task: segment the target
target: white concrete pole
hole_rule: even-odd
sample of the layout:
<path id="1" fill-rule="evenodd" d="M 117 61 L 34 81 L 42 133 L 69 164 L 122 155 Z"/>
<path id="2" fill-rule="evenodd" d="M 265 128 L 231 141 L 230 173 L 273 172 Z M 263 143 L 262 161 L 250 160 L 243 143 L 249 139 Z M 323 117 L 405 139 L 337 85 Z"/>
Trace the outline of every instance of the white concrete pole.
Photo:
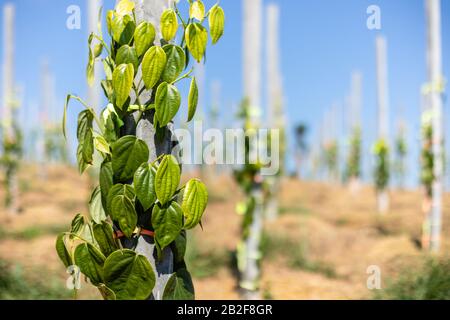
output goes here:
<path id="1" fill-rule="evenodd" d="M 15 81 L 14 76 L 14 55 L 15 51 L 14 40 L 14 28 L 15 8 L 12 3 L 9 3 L 4 6 L 3 13 L 3 104 L 3 122 L 6 136 L 10 136 L 13 135 L 12 128 L 12 106 L 14 98 L 14 85 Z"/>
<path id="2" fill-rule="evenodd" d="M 377 93 L 378 115 L 378 135 L 379 139 L 385 139 L 387 143 L 389 135 L 389 113 L 388 90 L 387 60 L 387 46 L 386 39 L 379 35 L 376 39 L 377 72 Z"/>
<path id="3" fill-rule="evenodd" d="M 377 36 L 376 41 L 376 55 L 377 77 L 377 93 L 378 115 L 378 140 L 384 140 L 389 146 L 389 113 L 388 90 L 387 54 L 387 46 L 386 39 L 382 36 Z M 389 210 L 389 197 L 387 187 L 382 190 L 377 190 L 378 211 L 383 214 Z"/>
<path id="4" fill-rule="evenodd" d="M 15 19 L 15 6 L 11 2 L 4 5 L 3 18 L 3 120 L 3 140 L 16 141 L 15 131 L 13 126 L 14 122 L 14 117 L 16 117 L 15 106 L 17 102 L 16 90 L 14 73 L 15 55 L 15 31 L 14 27 Z M 17 173 L 17 169 L 13 168 L 7 168 L 6 171 L 7 178 L 6 193 L 6 204 L 8 213 L 13 216 L 19 212 L 19 190 Z"/>
<path id="5" fill-rule="evenodd" d="M 92 107 L 98 112 L 102 109 L 101 102 L 102 97 L 101 80 L 102 73 L 103 67 L 101 61 L 95 61 L 94 81 L 92 86 L 88 86 L 88 104 Z M 88 4 L 88 35 L 92 32 L 98 35 L 98 27 L 97 29 L 98 22 L 98 18 L 99 10 L 102 4 L 102 0 L 87 0 Z"/>
<path id="6" fill-rule="evenodd" d="M 262 0 L 243 0 L 243 75 L 244 95 L 249 100 L 251 111 L 251 120 L 254 125 L 259 125 L 261 120 L 261 79 L 262 19 Z M 252 190 L 251 195 L 255 200 L 255 207 L 253 213 L 253 219 L 248 235 L 243 244 L 245 248 L 245 259 L 241 273 L 241 279 L 240 284 L 243 298 L 248 299 L 256 299 L 260 298 L 259 288 L 260 268 L 259 264 L 260 256 L 260 242 L 262 233 L 264 209 L 263 202 L 263 195 L 261 183 L 255 181 Z"/>
<path id="7" fill-rule="evenodd" d="M 430 223 L 430 250 L 437 253 L 440 249 L 441 239 L 442 203 L 443 157 L 442 158 L 443 148 L 443 121 L 442 117 L 443 111 L 442 93 L 439 88 L 443 80 L 442 67 L 441 23 L 441 19 L 440 0 L 426 0 L 427 26 L 427 56 L 428 78 L 431 86 L 430 101 L 432 111 L 433 141 L 434 175 L 434 179 L 432 187 L 432 199 Z"/>

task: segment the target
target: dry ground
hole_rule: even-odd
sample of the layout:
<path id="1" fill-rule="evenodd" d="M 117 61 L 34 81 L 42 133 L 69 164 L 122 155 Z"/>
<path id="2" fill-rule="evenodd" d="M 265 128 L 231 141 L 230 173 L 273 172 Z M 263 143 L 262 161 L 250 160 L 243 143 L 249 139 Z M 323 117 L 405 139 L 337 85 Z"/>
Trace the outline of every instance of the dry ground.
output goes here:
<path id="1" fill-rule="evenodd" d="M 263 262 L 262 290 L 265 298 L 280 299 L 358 299 L 372 298 L 372 293 L 366 288 L 367 266 L 376 265 L 382 269 L 383 284 L 407 268 L 414 268 L 422 263 L 425 257 L 417 245 L 420 234 L 422 217 L 420 192 L 393 191 L 391 212 L 381 218 L 375 211 L 375 197 L 371 188 L 363 187 L 355 195 L 345 188 L 287 179 L 283 182 L 280 194 L 281 214 L 277 221 L 266 223 L 266 245 L 270 253 Z M 13 219 L 8 219 L 4 210 L 0 212 L 0 226 L 3 234 L 0 238 L 0 259 L 14 265 L 20 265 L 27 279 L 31 281 L 44 278 L 64 285 L 67 275 L 54 250 L 55 235 L 58 231 L 66 229 L 75 213 L 86 212 L 86 205 L 89 198 L 90 181 L 88 177 L 80 177 L 74 168 L 59 166 L 48 167 L 46 179 L 38 175 L 36 167 L 27 166 L 20 174 L 23 212 Z M 229 177 L 221 177 L 208 182 L 211 200 L 203 222 L 204 230 L 199 229 L 190 234 L 192 249 L 201 260 L 200 266 L 192 262 L 197 299 L 237 299 L 236 284 L 231 265 L 232 253 L 239 239 L 240 217 L 235 214 L 235 206 L 240 197 L 239 190 Z M 444 237 L 444 252 L 450 252 L 450 196 L 445 194 Z M 97 299 L 101 297 L 85 283 L 78 297 L 85 299 Z M 1 200 L 4 190 L 0 190 Z"/>

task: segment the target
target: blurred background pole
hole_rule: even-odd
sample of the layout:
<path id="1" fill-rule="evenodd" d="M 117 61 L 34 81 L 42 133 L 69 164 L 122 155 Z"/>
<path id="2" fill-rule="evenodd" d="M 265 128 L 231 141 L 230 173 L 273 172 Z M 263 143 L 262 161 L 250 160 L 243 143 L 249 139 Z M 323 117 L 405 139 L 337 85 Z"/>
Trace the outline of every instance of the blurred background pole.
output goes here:
<path id="1" fill-rule="evenodd" d="M 17 140 L 16 134 L 13 125 L 16 114 L 14 105 L 16 102 L 15 90 L 14 67 L 15 44 L 14 39 L 15 7 L 11 2 L 4 5 L 3 16 L 3 120 L 3 146 L 12 143 L 14 144 Z M 4 162 L 6 175 L 5 179 L 6 183 L 6 208 L 9 214 L 13 216 L 17 214 L 19 210 L 18 197 L 19 188 L 18 184 L 17 169 L 14 165 L 7 165 Z M 13 154 L 7 156 L 4 148 L 3 159 L 9 162 L 15 160 L 4 157 L 13 157 Z"/>
<path id="2" fill-rule="evenodd" d="M 248 100 L 250 107 L 250 118 L 254 128 L 258 128 L 261 120 L 261 77 L 262 21 L 262 0 L 243 0 L 243 75 L 244 95 Z M 251 196 L 255 200 L 255 204 L 252 215 L 253 219 L 249 229 L 249 234 L 244 244 L 245 248 L 245 262 L 240 281 L 241 292 L 244 299 L 251 300 L 260 299 L 259 281 L 260 277 L 260 244 L 262 233 L 264 209 L 264 202 L 261 178 L 257 176 L 252 185 Z M 257 153 L 257 149 L 251 148 L 250 153 Z"/>
<path id="3" fill-rule="evenodd" d="M 284 169 L 285 123 L 283 105 L 282 80 L 281 77 L 279 48 L 280 48 L 279 37 L 279 6 L 275 4 L 269 4 L 266 8 L 267 31 L 266 52 L 266 65 L 267 71 L 266 78 L 267 82 L 268 120 L 269 128 L 280 131 L 280 140 L 278 146 L 271 146 L 280 148 L 280 170 L 278 174 L 266 178 L 269 189 L 269 193 L 267 197 L 265 214 L 268 221 L 273 221 L 277 218 L 279 209 L 278 200 L 281 178 L 284 173 Z"/>
<path id="4" fill-rule="evenodd" d="M 432 112 L 432 122 L 433 132 L 432 145 L 434 165 L 433 170 L 434 174 L 434 178 L 432 186 L 432 195 L 431 214 L 429 226 L 430 228 L 430 234 L 429 249 L 433 252 L 438 252 L 440 248 L 441 225 L 442 209 L 442 190 L 443 168 L 443 148 L 442 115 L 443 111 L 442 94 L 443 79 L 442 68 L 441 28 L 441 23 L 440 0 L 426 0 L 427 26 L 427 57 L 428 79 L 431 87 L 430 96 L 430 101 Z"/>
<path id="5" fill-rule="evenodd" d="M 378 118 L 378 141 L 384 141 L 388 147 L 389 145 L 389 122 L 388 87 L 387 62 L 387 46 L 386 39 L 382 36 L 377 36 L 376 41 L 377 88 Z M 388 188 L 387 186 L 381 190 L 377 190 L 377 200 L 379 213 L 386 213 L 389 209 L 389 201 Z M 387 157 L 386 161 L 389 161 Z"/>
<path id="6" fill-rule="evenodd" d="M 103 66 L 100 60 L 95 62 L 95 67 L 94 80 L 92 85 L 88 87 L 88 104 L 98 113 L 101 107 L 101 87 L 100 82 L 102 74 Z M 88 4 L 88 34 L 94 33 L 98 35 L 98 27 L 99 11 L 102 4 L 102 0 L 87 0 Z"/>

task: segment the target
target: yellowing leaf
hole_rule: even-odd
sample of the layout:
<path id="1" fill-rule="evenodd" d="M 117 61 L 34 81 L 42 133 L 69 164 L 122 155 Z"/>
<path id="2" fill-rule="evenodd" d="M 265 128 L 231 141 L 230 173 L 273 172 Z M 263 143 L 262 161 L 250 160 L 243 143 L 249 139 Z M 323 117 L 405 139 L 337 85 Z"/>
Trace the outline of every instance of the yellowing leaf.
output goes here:
<path id="1" fill-rule="evenodd" d="M 191 179 L 186 185 L 183 197 L 182 205 L 183 213 L 186 219 L 185 220 L 184 229 L 191 229 L 200 223 L 202 217 L 207 205 L 208 199 L 208 195 L 207 190 L 204 184 L 200 181 L 196 179 Z"/>
<path id="2" fill-rule="evenodd" d="M 186 43 L 189 51 L 195 59 L 199 62 L 201 61 L 205 53 L 207 44 L 208 34 L 206 29 L 199 23 L 190 23 L 186 29 L 185 34 Z"/>
<path id="3" fill-rule="evenodd" d="M 225 15 L 223 10 L 220 6 L 216 5 L 210 10 L 209 17 L 209 22 L 210 32 L 213 44 L 217 43 L 217 42 L 222 36 L 224 32 L 225 19 Z"/>
<path id="4" fill-rule="evenodd" d="M 135 6 L 135 3 L 129 0 L 122 0 L 117 4 L 116 9 L 117 14 L 123 16 L 128 14 L 132 12 Z"/>
<path id="5" fill-rule="evenodd" d="M 188 123 L 192 120 L 195 115 L 196 109 L 197 109 L 198 99 L 198 89 L 195 76 L 193 77 L 191 81 L 189 93 L 188 98 Z"/>
<path id="6" fill-rule="evenodd" d="M 193 1 L 195 2 L 191 3 L 189 12 L 190 16 L 191 19 L 195 18 L 196 19 L 200 21 L 201 21 L 204 19 L 205 13 L 205 9 L 204 5 L 202 1 Z"/>
<path id="7" fill-rule="evenodd" d="M 168 41 L 172 40 L 175 36 L 178 29 L 178 23 L 176 14 L 174 10 L 172 9 L 168 9 L 163 12 L 163 13 L 161 17 L 160 28 L 161 26 L 161 32 L 164 39 L 164 40 Z"/>
<path id="8" fill-rule="evenodd" d="M 151 89 L 157 84 L 166 65 L 167 59 L 166 54 L 162 48 L 157 46 L 153 46 L 148 50 L 144 56 L 142 63 L 142 77 L 145 85 L 147 89 Z"/>

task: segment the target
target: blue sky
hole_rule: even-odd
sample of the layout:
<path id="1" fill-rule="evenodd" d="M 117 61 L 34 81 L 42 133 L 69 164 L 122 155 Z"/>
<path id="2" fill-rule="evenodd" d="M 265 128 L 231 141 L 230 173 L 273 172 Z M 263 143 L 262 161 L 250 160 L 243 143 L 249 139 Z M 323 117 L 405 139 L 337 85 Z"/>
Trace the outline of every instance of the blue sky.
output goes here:
<path id="1" fill-rule="evenodd" d="M 426 38 L 424 0 L 264 0 L 265 4 L 278 2 L 281 12 L 281 62 L 286 100 L 286 110 L 290 128 L 298 122 L 306 122 L 310 128 L 311 144 L 316 135 L 323 113 L 335 101 L 342 104 L 350 89 L 350 74 L 354 69 L 363 73 L 363 120 L 365 154 L 364 175 L 369 179 L 371 174 L 370 149 L 376 134 L 375 36 L 380 33 L 386 36 L 388 43 L 389 86 L 391 113 L 391 132 L 395 130 L 396 112 L 403 105 L 403 115 L 408 124 L 408 141 L 411 151 L 409 159 L 409 184 L 417 183 L 417 172 L 420 96 L 419 87 L 426 81 L 425 44 Z M 10 2 L 16 3 L 16 80 L 24 89 L 24 104 L 22 116 L 29 119 L 34 117 L 40 98 L 40 75 L 41 61 L 47 58 L 56 79 L 56 89 L 61 112 L 65 94 L 70 92 L 85 96 L 86 86 L 84 73 L 87 56 L 87 20 L 86 1 L 66 0 L 18 0 Z M 206 72 L 206 84 L 208 90 L 212 81 L 221 81 L 221 120 L 232 122 L 230 108 L 242 99 L 241 46 L 241 0 L 222 0 L 221 4 L 226 12 L 226 34 L 219 44 L 208 49 Z M 450 75 L 450 1 L 442 1 L 442 23 L 444 76 Z M 372 31 L 366 28 L 366 9 L 371 3 L 381 7 L 382 21 L 382 31 Z M 82 16 L 82 30 L 69 30 L 65 27 L 67 18 L 66 9 L 71 4 L 80 5 Z M 69 121 L 74 122 L 77 109 L 73 107 Z M 106 7 L 111 7 L 114 1 L 105 0 Z M 449 116 L 448 100 L 445 106 L 447 120 Z M 209 8 L 214 1 L 204 0 Z M 210 94 L 206 93 L 205 102 L 210 101 Z M 447 138 L 450 129 L 447 125 Z M 2 5 L 7 1 L 1 0 Z"/>

